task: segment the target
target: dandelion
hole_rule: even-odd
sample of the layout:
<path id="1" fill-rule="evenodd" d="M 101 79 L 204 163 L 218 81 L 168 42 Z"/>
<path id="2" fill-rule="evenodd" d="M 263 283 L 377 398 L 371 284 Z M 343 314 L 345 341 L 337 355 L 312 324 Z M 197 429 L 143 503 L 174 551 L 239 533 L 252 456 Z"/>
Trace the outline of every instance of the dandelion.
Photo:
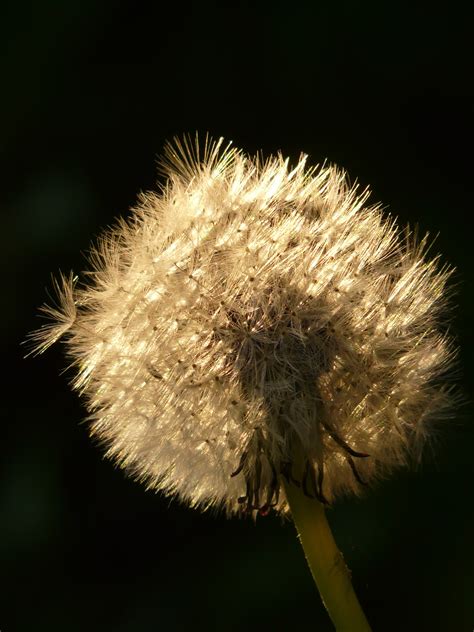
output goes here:
<path id="1" fill-rule="evenodd" d="M 122 220 L 102 237 L 92 253 L 87 282 L 80 284 L 71 276 L 58 283 L 59 305 L 42 309 L 54 320 L 32 335 L 40 352 L 63 336 L 76 371 L 72 386 L 87 399 L 92 433 L 104 443 L 108 455 L 149 488 L 177 496 L 193 507 L 223 509 L 228 514 L 293 514 L 311 567 L 335 624 L 352 616 L 352 630 L 369 628 L 353 594 L 342 558 L 335 598 L 321 587 L 327 568 L 318 579 L 313 554 L 334 564 L 335 545 L 325 525 L 323 506 L 346 494 L 359 494 L 363 489 L 419 455 L 430 433 L 430 421 L 448 413 L 451 396 L 442 379 L 453 358 L 452 345 L 441 327 L 450 269 L 427 257 L 427 240 L 399 230 L 394 220 L 367 202 L 369 194 L 349 185 L 345 173 L 335 167 L 307 168 L 305 155 L 292 168 L 282 154 L 268 159 L 251 158 L 227 144 L 207 140 L 203 148 L 186 138 L 167 146 L 162 165 L 167 179 L 158 193 L 143 193 L 128 220 Z M 323 539 L 310 544 L 316 531 L 304 521 L 319 524 Z"/>

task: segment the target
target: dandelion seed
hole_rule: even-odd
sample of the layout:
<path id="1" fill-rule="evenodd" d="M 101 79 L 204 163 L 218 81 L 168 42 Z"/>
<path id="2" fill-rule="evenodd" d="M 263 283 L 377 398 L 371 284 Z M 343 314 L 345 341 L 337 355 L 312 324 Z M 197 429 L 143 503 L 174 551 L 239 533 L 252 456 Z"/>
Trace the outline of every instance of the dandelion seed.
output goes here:
<path id="1" fill-rule="evenodd" d="M 42 353 L 61 338 L 74 325 L 76 318 L 76 307 L 74 299 L 74 286 L 77 279 L 72 273 L 67 277 L 61 274 L 58 280 L 53 279 L 53 288 L 56 295 L 59 299 L 59 304 L 54 304 L 51 306 L 45 305 L 40 309 L 41 315 L 50 320 L 39 329 L 30 334 L 30 339 L 33 343 L 33 349 L 31 353 L 37 352 Z"/>

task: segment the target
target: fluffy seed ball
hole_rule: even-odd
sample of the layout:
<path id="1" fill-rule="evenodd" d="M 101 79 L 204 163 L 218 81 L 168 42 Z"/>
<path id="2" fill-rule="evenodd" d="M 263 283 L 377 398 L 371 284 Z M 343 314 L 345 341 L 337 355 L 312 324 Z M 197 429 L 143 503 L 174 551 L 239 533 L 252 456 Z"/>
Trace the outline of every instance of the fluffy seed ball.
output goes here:
<path id="1" fill-rule="evenodd" d="M 92 256 L 92 267 L 83 286 L 64 276 L 58 285 L 59 305 L 42 309 L 54 320 L 34 335 L 41 351 L 63 335 L 78 372 L 72 385 L 88 399 L 92 433 L 106 444 L 108 455 L 151 488 L 175 495 L 194 506 L 224 508 L 226 512 L 288 510 L 281 490 L 282 476 L 298 482 L 306 493 L 328 503 L 341 493 L 355 492 L 418 453 L 429 431 L 429 418 L 443 414 L 450 400 L 439 379 L 451 360 L 450 342 L 439 330 L 439 315 L 445 304 L 443 292 L 450 271 L 425 258 L 424 245 L 396 228 L 394 222 L 348 185 L 344 173 L 332 167 L 306 170 L 304 156 L 293 169 L 281 155 L 263 162 L 222 144 L 207 142 L 203 150 L 188 141 L 167 146 L 164 162 L 168 180 L 160 192 L 143 194 L 128 220 L 121 222 L 101 239 Z"/>

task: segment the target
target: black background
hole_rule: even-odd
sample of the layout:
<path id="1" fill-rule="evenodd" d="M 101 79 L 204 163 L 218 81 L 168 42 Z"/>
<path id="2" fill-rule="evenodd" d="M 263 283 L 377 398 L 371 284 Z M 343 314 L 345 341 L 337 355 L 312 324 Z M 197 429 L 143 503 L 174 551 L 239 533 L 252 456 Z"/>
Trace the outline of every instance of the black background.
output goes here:
<path id="1" fill-rule="evenodd" d="M 224 519 L 200 514 L 145 490 L 104 459 L 88 437 L 84 408 L 70 389 L 60 344 L 41 357 L 24 360 L 20 340 L 40 323 L 36 308 L 46 299 L 51 272 L 81 270 L 91 240 L 119 214 L 125 214 L 139 191 L 155 187 L 156 158 L 167 138 L 196 130 L 229 139 L 249 153 L 281 150 L 295 160 L 303 150 L 314 164 L 327 159 L 347 169 L 352 179 L 372 187 L 372 201 L 381 200 L 403 224 L 410 222 L 438 237 L 434 249 L 457 268 L 458 308 L 451 327 L 461 346 L 462 386 L 468 401 L 473 377 L 472 337 L 472 126 L 470 21 L 463 5 L 450 2 L 440 10 L 429 4 L 374 2 L 206 2 L 168 5 L 86 0 L 80 1 L 6 3 L 0 20 L 1 68 L 0 120 L 2 267 L 2 453 L 0 490 L 1 632 L 26 631 L 277 630 L 332 629 L 314 587 L 292 526 L 271 516 L 257 521 Z M 342 501 L 328 513 L 338 542 L 353 573 L 353 582 L 375 631 L 470 630 L 474 627 L 473 429 L 469 402 L 442 431 L 434 451 L 417 471 L 401 472 L 359 500 Z"/>

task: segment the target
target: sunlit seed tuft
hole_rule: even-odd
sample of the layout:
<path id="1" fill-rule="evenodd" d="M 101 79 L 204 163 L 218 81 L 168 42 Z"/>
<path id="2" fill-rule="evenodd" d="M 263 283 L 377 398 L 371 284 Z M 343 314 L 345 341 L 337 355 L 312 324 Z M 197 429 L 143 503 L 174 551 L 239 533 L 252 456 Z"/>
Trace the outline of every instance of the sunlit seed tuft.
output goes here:
<path id="1" fill-rule="evenodd" d="M 162 490 L 201 508 L 222 507 L 228 512 L 286 512 L 287 506 L 281 486 L 282 476 L 295 481 L 309 495 L 328 503 L 342 493 L 355 493 L 419 453 L 430 432 L 430 421 L 448 413 L 451 396 L 441 379 L 454 356 L 449 338 L 440 329 L 450 269 L 426 257 L 426 241 L 399 231 L 392 219 L 367 202 L 368 195 L 348 186 L 344 172 L 332 167 L 307 169 L 304 155 L 293 169 L 280 154 L 263 162 L 222 143 L 206 141 L 204 148 L 186 139 L 167 146 L 163 165 L 168 179 L 160 192 L 142 194 L 128 221 L 122 220 L 100 240 L 91 257 L 92 268 L 81 285 L 62 275 L 56 287 L 60 305 L 42 309 L 53 321 L 32 335 L 37 351 L 43 351 L 63 335 L 77 369 L 72 385 L 85 396 L 91 415 L 91 432 L 105 443 L 108 455 L 151 488 Z"/>

